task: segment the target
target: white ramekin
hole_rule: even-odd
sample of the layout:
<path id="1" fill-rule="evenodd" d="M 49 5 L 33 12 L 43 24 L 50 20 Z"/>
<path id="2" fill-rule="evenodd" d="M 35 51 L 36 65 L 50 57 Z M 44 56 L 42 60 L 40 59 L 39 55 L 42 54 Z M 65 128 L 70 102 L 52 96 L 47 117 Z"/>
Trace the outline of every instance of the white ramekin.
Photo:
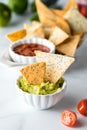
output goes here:
<path id="1" fill-rule="evenodd" d="M 9 54 L 13 61 L 18 63 L 25 64 L 31 64 L 35 62 L 36 62 L 36 56 L 23 56 L 18 54 L 13 51 L 13 48 L 17 46 L 18 45 L 26 43 L 30 44 L 31 42 L 32 44 L 35 43 L 40 44 L 46 46 L 50 49 L 50 52 L 48 53 L 55 53 L 55 45 L 50 41 L 45 39 L 39 38 L 29 38 L 27 39 L 23 39 L 15 42 L 11 44 L 10 43 L 9 50 Z"/>
<path id="2" fill-rule="evenodd" d="M 25 103 L 26 103 L 30 106 L 34 107 L 35 109 L 42 110 L 50 108 L 57 104 L 64 96 L 66 91 L 67 85 L 66 86 L 66 81 L 64 81 L 63 85 L 61 90 L 52 94 L 42 95 L 30 94 L 21 90 L 16 84 L 16 89 L 17 93 L 19 96 L 23 96 Z"/>

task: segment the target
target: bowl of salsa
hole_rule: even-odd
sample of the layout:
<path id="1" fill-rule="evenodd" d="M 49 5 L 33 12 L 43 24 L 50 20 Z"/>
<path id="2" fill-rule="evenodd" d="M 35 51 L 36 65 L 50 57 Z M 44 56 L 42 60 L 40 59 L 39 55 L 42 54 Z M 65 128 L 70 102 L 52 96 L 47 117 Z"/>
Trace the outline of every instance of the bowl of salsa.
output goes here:
<path id="1" fill-rule="evenodd" d="M 83 16 L 87 18 L 87 0 L 77 0 L 77 2 L 78 8 L 80 12 Z"/>
<path id="2" fill-rule="evenodd" d="M 36 62 L 36 56 L 34 52 L 37 50 L 44 52 L 51 53 L 55 53 L 55 46 L 51 41 L 41 38 L 29 38 L 27 39 L 23 39 L 13 43 L 14 44 L 10 44 L 9 49 L 9 54 L 12 60 L 15 62 L 23 64 L 30 64 Z"/>

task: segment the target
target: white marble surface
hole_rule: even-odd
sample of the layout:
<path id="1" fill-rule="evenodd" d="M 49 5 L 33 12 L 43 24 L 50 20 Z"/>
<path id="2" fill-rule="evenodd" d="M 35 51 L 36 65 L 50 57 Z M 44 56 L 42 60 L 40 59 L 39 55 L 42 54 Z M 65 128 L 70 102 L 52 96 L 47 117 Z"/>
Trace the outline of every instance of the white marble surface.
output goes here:
<path id="1" fill-rule="evenodd" d="M 50 109 L 42 111 L 38 111 L 26 105 L 21 97 L 18 96 L 15 88 L 17 76 L 21 73 L 19 73 L 19 68 L 21 67 L 8 67 L 0 65 L 0 130 L 58 130 L 56 129 L 63 130 L 71 129 L 78 130 L 76 129 L 85 130 L 87 129 L 87 118 L 80 115 L 77 110 L 77 104 L 81 98 L 87 98 L 87 41 L 86 39 L 87 35 L 86 35 L 82 45 L 81 46 L 77 51 L 76 56 L 76 60 L 75 62 L 69 69 L 65 74 L 64 76 L 67 81 L 68 88 L 65 96 L 56 106 Z M 4 28 L 0 28 L 0 57 L 2 53 L 8 47 L 10 43 L 9 42 L 5 37 L 6 34 L 12 31 L 14 31 L 18 29 L 23 28 L 23 23 L 27 21 L 28 23 L 28 20 L 29 14 L 27 14 L 22 17 L 23 16 L 15 16 L 14 14 L 10 24 L 10 25 Z M 69 109 L 74 111 L 77 113 L 78 119 L 76 126 L 73 128 L 69 128 L 65 126 L 61 123 L 61 114 L 64 109 Z"/>

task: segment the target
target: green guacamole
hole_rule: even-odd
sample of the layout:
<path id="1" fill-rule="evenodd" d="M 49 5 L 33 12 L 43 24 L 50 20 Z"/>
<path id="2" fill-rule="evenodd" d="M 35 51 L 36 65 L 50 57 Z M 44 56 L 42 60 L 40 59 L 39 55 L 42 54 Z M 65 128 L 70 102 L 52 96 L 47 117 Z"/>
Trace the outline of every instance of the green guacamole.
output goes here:
<path id="1" fill-rule="evenodd" d="M 28 83 L 24 77 L 20 77 L 17 82 L 18 85 L 21 90 L 22 88 L 22 90 L 31 94 L 35 94 L 42 95 L 52 94 L 58 91 L 60 91 L 64 82 L 64 79 L 62 78 L 60 78 L 56 84 L 48 82 L 43 82 L 39 85 L 32 85 Z"/>

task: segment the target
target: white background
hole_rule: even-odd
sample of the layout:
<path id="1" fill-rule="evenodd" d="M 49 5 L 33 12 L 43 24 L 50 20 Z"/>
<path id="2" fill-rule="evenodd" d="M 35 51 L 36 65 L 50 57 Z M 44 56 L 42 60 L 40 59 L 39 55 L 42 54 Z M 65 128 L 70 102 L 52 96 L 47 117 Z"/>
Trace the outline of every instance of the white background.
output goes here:
<path id="1" fill-rule="evenodd" d="M 64 76 L 67 81 L 67 86 L 68 88 L 65 97 L 54 107 L 50 109 L 41 111 L 38 111 L 26 105 L 23 100 L 22 97 L 19 96 L 16 91 L 16 80 L 19 74 L 20 74 L 19 71 L 20 67 L 8 67 L 1 65 L 0 66 L 0 130 L 59 130 L 66 130 L 71 129 L 78 130 L 76 129 L 82 130 L 86 130 L 87 128 L 87 117 L 82 116 L 78 113 L 77 109 L 77 105 L 79 101 L 83 98 L 87 98 L 87 36 L 86 34 L 82 44 L 78 49 L 75 56 L 77 58 L 76 59 L 75 63 L 71 66 L 65 74 Z M 13 14 L 11 22 L 8 26 L 4 28 L 0 28 L 0 57 L 1 57 L 3 52 L 10 44 L 10 43 L 6 38 L 5 36 L 6 34 L 19 29 L 23 28 L 23 23 L 28 23 L 28 21 L 30 14 L 28 13 L 24 14 L 26 15 L 21 16 L 17 16 L 14 14 Z M 61 114 L 64 109 L 69 109 L 75 111 L 77 114 L 78 120 L 76 126 L 73 128 L 69 128 L 65 126 L 61 123 Z"/>

